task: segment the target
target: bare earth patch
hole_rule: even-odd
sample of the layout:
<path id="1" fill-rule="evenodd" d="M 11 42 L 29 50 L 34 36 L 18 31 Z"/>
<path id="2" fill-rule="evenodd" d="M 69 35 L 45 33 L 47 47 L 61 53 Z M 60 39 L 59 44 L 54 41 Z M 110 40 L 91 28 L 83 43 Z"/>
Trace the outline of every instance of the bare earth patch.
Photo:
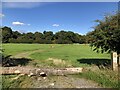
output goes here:
<path id="1" fill-rule="evenodd" d="M 98 86 L 98 84 L 92 81 L 84 79 L 85 78 L 79 78 L 71 76 L 67 75 L 69 76 L 53 76 L 45 78 L 46 79 L 39 77 L 40 78 L 36 78 L 36 83 L 34 83 L 34 86 L 33 84 L 34 88 L 100 88 L 102 87 Z"/>
<path id="2" fill-rule="evenodd" d="M 13 58 L 30 58 L 29 55 L 31 55 L 33 53 L 38 52 L 42 52 L 42 50 L 35 50 L 33 51 L 29 51 L 20 53 L 10 57 Z"/>

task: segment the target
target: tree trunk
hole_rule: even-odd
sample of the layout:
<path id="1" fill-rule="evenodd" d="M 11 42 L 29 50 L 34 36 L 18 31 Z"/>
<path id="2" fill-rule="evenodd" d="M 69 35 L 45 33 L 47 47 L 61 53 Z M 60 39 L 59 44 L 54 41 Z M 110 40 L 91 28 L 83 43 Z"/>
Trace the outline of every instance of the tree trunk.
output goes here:
<path id="1" fill-rule="evenodd" d="M 74 74 L 81 73 L 83 68 L 78 67 L 80 68 L 71 68 L 57 69 L 44 69 L 36 68 L 22 67 L 2 67 L 1 69 L 3 70 L 0 70 L 0 74 L 6 75 L 9 74 L 19 74 L 34 75 L 40 75 L 41 72 L 44 72 L 48 75 L 59 75 Z"/>

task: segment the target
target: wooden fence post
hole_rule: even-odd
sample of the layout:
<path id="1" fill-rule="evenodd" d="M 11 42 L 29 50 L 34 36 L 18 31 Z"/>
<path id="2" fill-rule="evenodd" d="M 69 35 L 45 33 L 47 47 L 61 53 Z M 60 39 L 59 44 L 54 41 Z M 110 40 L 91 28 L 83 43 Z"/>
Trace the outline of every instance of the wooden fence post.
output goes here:
<path id="1" fill-rule="evenodd" d="M 118 65 L 120 68 L 120 53 L 118 56 Z"/>
<path id="2" fill-rule="evenodd" d="M 112 61 L 111 59 L 112 70 L 115 70 L 113 71 L 118 70 L 117 57 L 117 53 L 116 52 L 112 52 L 111 55 L 111 57 Z"/>

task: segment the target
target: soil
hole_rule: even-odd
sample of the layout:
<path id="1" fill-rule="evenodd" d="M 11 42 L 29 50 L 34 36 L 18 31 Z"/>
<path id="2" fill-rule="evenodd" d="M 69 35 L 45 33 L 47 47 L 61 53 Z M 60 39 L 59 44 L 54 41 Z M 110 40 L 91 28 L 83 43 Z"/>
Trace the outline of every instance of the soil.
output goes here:
<path id="1" fill-rule="evenodd" d="M 41 77 L 36 78 L 35 83 L 33 85 L 34 88 L 101 88 L 98 84 L 92 81 L 82 78 L 77 77 L 70 75 L 66 75 L 68 76 L 50 76 L 45 78 Z"/>

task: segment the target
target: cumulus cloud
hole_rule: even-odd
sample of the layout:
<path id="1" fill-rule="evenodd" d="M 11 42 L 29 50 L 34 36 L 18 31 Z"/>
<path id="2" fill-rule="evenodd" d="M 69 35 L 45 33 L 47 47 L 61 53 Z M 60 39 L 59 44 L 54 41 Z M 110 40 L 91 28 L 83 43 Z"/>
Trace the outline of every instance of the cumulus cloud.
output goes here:
<path id="1" fill-rule="evenodd" d="M 54 24 L 51 26 L 55 27 L 59 27 L 61 25 L 57 24 Z"/>
<path id="2" fill-rule="evenodd" d="M 5 15 L 1 13 L 0 12 L 0 17 L 4 17 Z"/>
<path id="3" fill-rule="evenodd" d="M 18 26 L 26 25 L 30 26 L 32 24 L 26 24 L 22 22 L 16 21 L 17 22 L 12 22 L 12 25 L 20 25 Z"/>
<path id="4" fill-rule="evenodd" d="M 26 25 L 23 23 L 18 21 L 16 22 L 12 22 L 13 25 Z"/>

